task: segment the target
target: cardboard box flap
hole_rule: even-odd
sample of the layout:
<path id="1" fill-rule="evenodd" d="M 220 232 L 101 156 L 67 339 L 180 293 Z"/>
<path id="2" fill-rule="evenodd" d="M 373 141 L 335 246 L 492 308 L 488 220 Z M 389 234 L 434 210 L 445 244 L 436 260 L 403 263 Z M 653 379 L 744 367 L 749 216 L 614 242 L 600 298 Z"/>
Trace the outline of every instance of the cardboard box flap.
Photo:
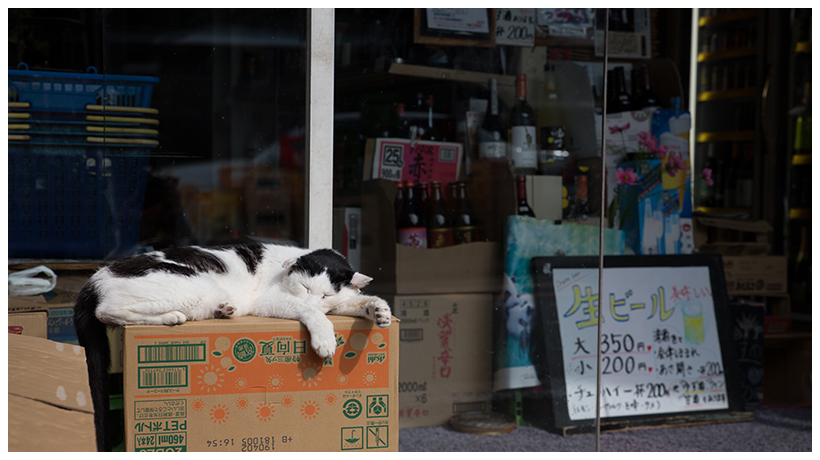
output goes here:
<path id="1" fill-rule="evenodd" d="M 93 414 L 84 412 L 70 411 L 44 403 L 23 397 L 10 394 L 8 398 L 8 452 L 93 452 L 97 450 L 93 418 Z"/>
<path id="2" fill-rule="evenodd" d="M 50 404 L 65 409 L 93 414 L 93 410 L 88 379 L 84 349 L 78 346 L 55 342 L 43 339 L 13 334 L 8 334 L 8 394 Z"/>

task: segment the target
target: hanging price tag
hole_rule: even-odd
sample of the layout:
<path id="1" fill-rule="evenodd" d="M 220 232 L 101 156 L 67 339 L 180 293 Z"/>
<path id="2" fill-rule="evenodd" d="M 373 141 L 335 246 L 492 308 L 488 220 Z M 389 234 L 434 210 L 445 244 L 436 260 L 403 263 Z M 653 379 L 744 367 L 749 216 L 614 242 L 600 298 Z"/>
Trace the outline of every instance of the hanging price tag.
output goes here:
<path id="1" fill-rule="evenodd" d="M 496 44 L 505 45 L 528 46 L 533 46 L 535 38 L 535 26 L 536 22 L 535 9 L 515 8 L 498 8 L 496 22 Z"/>

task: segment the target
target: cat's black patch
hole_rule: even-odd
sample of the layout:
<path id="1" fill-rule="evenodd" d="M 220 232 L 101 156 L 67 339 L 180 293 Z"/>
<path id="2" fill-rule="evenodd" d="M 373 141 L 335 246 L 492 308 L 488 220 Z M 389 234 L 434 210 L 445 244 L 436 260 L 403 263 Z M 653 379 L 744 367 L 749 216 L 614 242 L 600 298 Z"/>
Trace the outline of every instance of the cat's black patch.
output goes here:
<path id="1" fill-rule="evenodd" d="M 128 257 L 118 260 L 108 267 L 112 275 L 118 277 L 133 278 L 142 277 L 154 272 L 161 271 L 186 276 L 192 276 L 196 274 L 196 271 L 187 266 L 183 266 L 161 261 L 156 253 L 148 253 Z"/>
<path id="2" fill-rule="evenodd" d="M 225 273 L 227 269 L 223 261 L 214 255 L 197 247 L 172 247 L 163 251 L 166 259 L 185 265 L 193 269 L 195 273 L 202 273 L 206 272 Z"/>
<path id="3" fill-rule="evenodd" d="M 337 290 L 344 286 L 348 286 L 355 272 L 348 261 L 336 251 L 329 249 L 320 249 L 301 256 L 292 267 L 293 270 L 302 271 L 312 276 L 316 276 L 321 274 L 326 271 L 331 282 Z"/>
<path id="4" fill-rule="evenodd" d="M 255 274 L 258 266 L 263 257 L 264 251 L 264 245 L 257 243 L 238 243 L 240 244 L 219 246 L 214 249 L 232 250 L 241 258 L 246 265 L 247 269 L 250 274 Z"/>

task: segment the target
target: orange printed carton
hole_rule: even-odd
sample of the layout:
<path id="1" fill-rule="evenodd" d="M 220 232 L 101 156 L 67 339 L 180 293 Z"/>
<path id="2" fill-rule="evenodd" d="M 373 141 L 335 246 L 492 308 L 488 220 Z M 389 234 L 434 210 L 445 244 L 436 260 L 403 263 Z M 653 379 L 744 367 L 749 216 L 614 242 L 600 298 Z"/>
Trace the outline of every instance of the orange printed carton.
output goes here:
<path id="1" fill-rule="evenodd" d="M 254 317 L 191 322 L 178 326 L 125 326 L 124 333 L 124 406 L 126 451 L 190 451 L 209 452 L 232 451 L 398 451 L 398 320 L 386 329 L 376 328 L 371 321 L 351 317 L 329 316 L 334 325 L 338 347 L 331 359 L 320 359 L 311 348 L 309 332 L 297 321 Z"/>

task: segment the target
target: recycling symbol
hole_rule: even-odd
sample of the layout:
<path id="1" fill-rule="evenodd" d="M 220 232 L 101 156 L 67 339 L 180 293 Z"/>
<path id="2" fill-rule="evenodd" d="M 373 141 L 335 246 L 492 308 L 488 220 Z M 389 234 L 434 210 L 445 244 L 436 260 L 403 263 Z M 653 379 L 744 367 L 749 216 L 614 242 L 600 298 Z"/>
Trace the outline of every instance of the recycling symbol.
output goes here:
<path id="1" fill-rule="evenodd" d="M 343 409 L 342 411 L 345 416 L 350 419 L 353 419 L 359 416 L 362 412 L 362 406 L 359 401 L 354 399 L 350 399 L 343 404 Z"/>

